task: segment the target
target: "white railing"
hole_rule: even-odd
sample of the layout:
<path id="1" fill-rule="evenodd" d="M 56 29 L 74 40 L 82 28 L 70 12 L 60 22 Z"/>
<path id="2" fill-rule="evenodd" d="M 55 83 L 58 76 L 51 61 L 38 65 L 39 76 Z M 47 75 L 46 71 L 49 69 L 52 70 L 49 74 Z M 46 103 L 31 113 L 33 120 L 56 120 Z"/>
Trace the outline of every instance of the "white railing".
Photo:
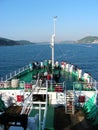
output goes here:
<path id="1" fill-rule="evenodd" d="M 65 82 L 61 83 L 56 83 L 50 82 L 48 86 L 49 89 L 50 87 L 50 92 L 53 92 L 53 88 L 57 89 L 56 88 L 56 86 L 59 92 L 62 88 L 62 91 L 66 90 L 65 89 Z M 54 89 L 54 91 L 55 91 L 55 90 Z"/>
<path id="2" fill-rule="evenodd" d="M 73 90 L 76 91 L 74 90 L 85 91 L 96 91 L 96 82 L 97 84 L 96 80 L 92 80 L 95 82 L 86 83 L 88 82 L 74 82 L 73 85 Z"/>
<path id="3" fill-rule="evenodd" d="M 25 67 L 20 68 L 17 70 L 9 74 L 4 77 L 1 77 L 1 83 L 3 81 L 7 81 L 18 75 L 28 69 L 28 66 L 23 66 Z"/>

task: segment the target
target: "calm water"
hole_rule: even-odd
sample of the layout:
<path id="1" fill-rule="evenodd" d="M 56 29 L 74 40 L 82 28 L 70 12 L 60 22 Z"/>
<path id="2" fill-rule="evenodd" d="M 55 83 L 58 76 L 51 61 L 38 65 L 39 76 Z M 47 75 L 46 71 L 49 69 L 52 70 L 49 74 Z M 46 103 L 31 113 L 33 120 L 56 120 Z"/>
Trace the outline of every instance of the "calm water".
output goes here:
<path id="1" fill-rule="evenodd" d="M 4 76 L 4 75 L 8 74 L 13 71 L 26 65 L 33 61 L 39 61 L 47 59 L 51 59 L 51 49 L 49 44 L 33 44 L 35 45 L 10 46 L 0 47 L 0 77 Z M 55 60 L 62 61 L 66 61 L 70 63 L 74 64 L 80 68 L 84 70 L 82 71 L 89 72 L 98 82 L 98 45 L 94 44 L 93 45 L 87 44 L 81 44 L 83 45 L 77 44 L 56 44 L 55 47 Z"/>

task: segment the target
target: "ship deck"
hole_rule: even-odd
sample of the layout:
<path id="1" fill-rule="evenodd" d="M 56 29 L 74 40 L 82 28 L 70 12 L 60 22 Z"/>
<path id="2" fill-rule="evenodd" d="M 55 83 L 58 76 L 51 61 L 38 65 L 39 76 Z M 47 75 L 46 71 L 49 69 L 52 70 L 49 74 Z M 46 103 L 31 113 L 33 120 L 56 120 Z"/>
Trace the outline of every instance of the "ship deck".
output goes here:
<path id="1" fill-rule="evenodd" d="M 79 81 L 78 78 L 77 73 L 73 73 L 75 72 L 71 73 L 61 69 L 60 70 L 56 69 L 54 70 L 54 74 L 56 74 L 60 73 L 60 76 L 58 80 L 57 79 L 57 83 L 61 83 L 66 82 L 66 84 L 64 85 L 68 86 L 67 90 L 68 89 L 72 90 L 73 88 L 73 82 L 75 82 Z M 39 69 L 41 68 L 37 69 L 35 69 L 31 71 L 28 69 L 29 70 L 24 70 L 26 71 L 16 76 L 17 77 L 14 77 L 19 79 L 19 81 L 24 81 L 26 83 L 35 83 L 36 79 L 35 77 L 39 74 L 42 75 L 44 75 L 45 72 L 48 72 L 48 69 L 46 68 L 41 69 L 43 68 Z M 55 82 L 54 79 L 53 82 Z"/>
<path id="2" fill-rule="evenodd" d="M 46 121 L 45 126 L 46 130 L 62 130 L 66 127 L 67 127 L 68 123 L 70 126 L 71 122 L 71 118 L 68 113 L 67 115 L 65 112 L 65 108 L 63 108 L 60 106 L 59 108 L 55 108 L 55 107 L 49 104 L 48 103 Z M 56 79 L 56 84 L 65 82 L 64 87 L 64 89 L 69 90 L 73 90 L 73 82 L 78 82 L 77 87 L 81 89 L 78 90 L 82 90 L 81 88 L 85 87 L 82 85 L 84 84 L 80 85 L 81 81 L 79 81 L 78 77 L 77 72 L 74 72 L 74 71 L 71 73 L 67 71 L 60 68 L 55 68 L 57 69 L 54 69 L 53 73 L 58 77 L 59 74 L 59 78 Z M 30 70 L 29 68 L 21 73 L 15 76 L 14 78 L 19 79 L 19 82 L 21 83 L 22 82 L 33 84 L 31 85 L 35 84 L 38 77 L 38 75 L 44 75 L 45 72 L 49 72 L 50 75 L 52 73 L 50 72 L 48 67 L 44 68 L 38 68 Z M 37 113 L 39 113 L 39 110 L 35 110 L 33 109 L 30 115 L 32 118 Z M 1 88 L 1 89 L 5 90 L 3 89 L 9 90 L 11 89 L 16 90 L 16 88 Z M 17 90 L 20 89 L 20 88 L 23 89 L 25 88 L 21 88 L 21 87 L 19 83 L 18 89 L 17 87 Z M 53 86 L 52 91 L 53 93 L 55 90 Z M 48 92 L 50 92 L 50 87 L 48 87 Z M 88 91 L 86 86 L 85 90 Z M 81 80 L 84 82 L 84 81 L 82 78 Z M 54 82 L 53 78 L 52 81 L 53 82 Z M 43 119 L 43 115 L 42 113 L 42 117 Z M 67 125 L 66 123 L 67 121 Z M 11 79 L 10 80 L 11 82 Z M 91 90 L 92 92 L 92 89 Z M 30 90 L 29 91 L 30 93 Z"/>

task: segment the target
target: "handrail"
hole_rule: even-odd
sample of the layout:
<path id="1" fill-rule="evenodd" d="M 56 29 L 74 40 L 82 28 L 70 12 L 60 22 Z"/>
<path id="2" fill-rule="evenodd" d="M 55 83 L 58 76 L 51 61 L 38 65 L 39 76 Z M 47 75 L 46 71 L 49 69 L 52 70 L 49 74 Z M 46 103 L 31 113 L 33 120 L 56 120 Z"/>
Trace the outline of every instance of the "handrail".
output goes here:
<path id="1" fill-rule="evenodd" d="M 23 103 L 23 107 L 21 113 L 22 115 L 26 110 L 26 109 L 28 106 L 28 104 L 30 108 L 32 104 L 32 96 L 34 92 L 34 91 L 38 84 L 39 76 L 38 77 L 38 78 L 34 87 L 33 89 L 32 87 L 32 90 L 28 97 L 25 98 Z"/>
<path id="2" fill-rule="evenodd" d="M 63 92 L 65 89 L 64 83 L 65 85 L 64 81 L 63 83 L 56 83 L 50 82 L 49 88 L 50 86 L 50 92 L 53 92 L 53 88 L 56 88 L 57 85 L 59 91 L 60 90 L 62 89 Z M 54 91 L 55 91 L 55 90 L 54 89 Z"/>
<path id="3" fill-rule="evenodd" d="M 88 91 L 92 90 L 90 91 L 94 90 L 95 92 L 96 88 L 96 82 L 97 84 L 96 80 L 92 80 L 95 82 L 86 83 L 88 82 L 73 82 L 73 90 L 80 90 L 84 91 L 82 90 L 86 91 L 84 90 L 90 90 Z"/>
<path id="4" fill-rule="evenodd" d="M 1 80 L 1 82 L 10 80 L 14 77 L 18 75 L 28 69 L 28 65 L 27 65 L 23 67 L 18 69 L 19 70 L 16 70 L 10 73 L 4 77 L 1 77 L 0 82 Z"/>
<path id="5" fill-rule="evenodd" d="M 31 92 L 28 97 L 24 100 L 23 107 L 21 113 L 22 114 L 26 112 L 30 112 L 28 114 L 31 112 L 30 109 L 39 109 L 39 128 L 38 126 L 39 130 L 41 129 L 44 130 L 46 118 L 47 108 L 47 95 L 48 91 L 47 93 L 48 89 L 48 84 L 46 80 L 46 101 L 44 102 L 36 102 L 32 100 L 33 95 L 34 91 L 38 85 L 39 77 L 39 75 L 35 85 L 34 86 Z M 41 122 L 41 110 L 44 110 L 43 120 Z M 34 103 L 36 105 L 37 103 L 38 107 L 34 107 Z M 44 104 L 44 108 L 43 106 Z"/>

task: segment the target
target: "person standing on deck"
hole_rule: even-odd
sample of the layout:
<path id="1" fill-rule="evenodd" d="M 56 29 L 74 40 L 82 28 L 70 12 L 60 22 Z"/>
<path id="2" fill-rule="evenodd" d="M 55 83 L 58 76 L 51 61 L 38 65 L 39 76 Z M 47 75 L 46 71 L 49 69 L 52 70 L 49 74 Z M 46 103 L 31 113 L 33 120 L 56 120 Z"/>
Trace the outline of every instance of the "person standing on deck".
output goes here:
<path id="1" fill-rule="evenodd" d="M 33 68 L 31 63 L 29 63 L 29 68 L 31 72 Z"/>

